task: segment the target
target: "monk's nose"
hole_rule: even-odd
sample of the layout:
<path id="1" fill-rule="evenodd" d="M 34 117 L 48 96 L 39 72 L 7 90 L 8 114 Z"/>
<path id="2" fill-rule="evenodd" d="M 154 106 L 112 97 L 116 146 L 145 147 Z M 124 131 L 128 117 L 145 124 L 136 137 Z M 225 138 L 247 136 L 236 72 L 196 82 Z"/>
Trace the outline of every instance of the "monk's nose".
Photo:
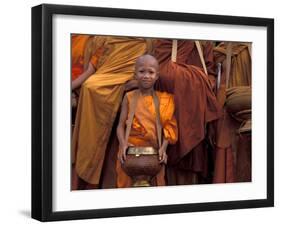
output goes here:
<path id="1" fill-rule="evenodd" d="M 149 77 L 149 73 L 147 71 L 144 75 L 145 78 L 148 78 Z"/>

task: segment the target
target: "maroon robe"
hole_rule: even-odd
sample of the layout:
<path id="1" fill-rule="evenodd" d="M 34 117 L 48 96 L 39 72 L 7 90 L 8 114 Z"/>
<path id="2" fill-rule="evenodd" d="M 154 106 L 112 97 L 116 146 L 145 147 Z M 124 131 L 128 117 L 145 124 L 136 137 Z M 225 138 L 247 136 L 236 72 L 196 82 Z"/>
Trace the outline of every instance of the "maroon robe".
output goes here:
<path id="1" fill-rule="evenodd" d="M 212 84 L 207 75 L 203 72 L 201 63 L 194 41 L 178 41 L 177 54 L 176 62 L 171 61 L 172 40 L 158 40 L 155 45 L 154 55 L 158 59 L 160 66 L 160 77 L 156 85 L 156 89 L 163 91 L 169 92 L 174 94 L 175 102 L 175 114 L 179 129 L 179 136 L 177 144 L 168 147 L 168 159 L 169 165 L 167 175 L 169 185 L 196 183 L 198 179 L 194 179 L 192 173 L 198 173 L 204 176 L 207 176 L 207 151 L 205 145 L 202 141 L 204 140 L 206 132 L 206 124 L 211 121 L 218 119 L 220 116 L 221 110 L 212 89 Z M 209 42 L 204 52 L 208 73 L 214 75 L 214 64 L 212 58 L 211 44 Z"/>

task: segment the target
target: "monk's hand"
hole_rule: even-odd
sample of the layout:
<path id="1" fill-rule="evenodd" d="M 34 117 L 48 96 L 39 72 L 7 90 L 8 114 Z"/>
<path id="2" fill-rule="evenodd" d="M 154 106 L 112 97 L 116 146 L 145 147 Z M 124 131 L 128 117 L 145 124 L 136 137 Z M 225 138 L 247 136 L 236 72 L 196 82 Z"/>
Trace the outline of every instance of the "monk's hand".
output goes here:
<path id="1" fill-rule="evenodd" d="M 167 161 L 168 157 L 166 153 L 166 149 L 162 147 L 161 147 L 158 152 L 159 154 L 159 159 L 160 163 L 168 164 L 167 163 Z"/>
<path id="2" fill-rule="evenodd" d="M 118 157 L 122 165 L 126 160 L 126 154 L 128 146 L 128 144 L 123 144 L 119 146 L 120 150 L 119 155 Z"/>
<path id="3" fill-rule="evenodd" d="M 128 91 L 138 88 L 138 81 L 134 79 L 134 80 L 127 81 L 125 84 L 125 91 Z"/>
<path id="4" fill-rule="evenodd" d="M 71 104 L 73 108 L 76 108 L 78 104 L 78 98 L 76 93 L 72 92 L 71 99 Z"/>

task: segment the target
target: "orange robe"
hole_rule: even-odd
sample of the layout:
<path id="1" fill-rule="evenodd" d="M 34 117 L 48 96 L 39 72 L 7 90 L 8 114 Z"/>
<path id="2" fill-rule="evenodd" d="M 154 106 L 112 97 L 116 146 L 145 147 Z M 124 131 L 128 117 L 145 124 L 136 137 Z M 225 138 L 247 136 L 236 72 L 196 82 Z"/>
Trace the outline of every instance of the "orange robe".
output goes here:
<path id="1" fill-rule="evenodd" d="M 158 150 L 156 126 L 156 113 L 154 104 L 152 96 L 139 96 L 132 124 L 132 126 L 128 140 L 129 143 L 135 146 L 149 147 L 153 147 Z M 164 138 L 168 140 L 169 144 L 174 144 L 177 140 L 177 124 L 174 115 L 174 102 L 173 95 L 163 92 L 155 92 L 159 100 L 160 121 L 163 128 L 163 134 Z M 122 170 L 121 164 L 118 159 L 116 164 L 117 178 L 117 187 L 130 187 L 132 183 L 131 178 Z M 162 168 L 156 177 L 156 182 L 155 180 L 154 185 L 161 186 L 165 185 L 165 175 L 164 164 Z M 136 91 L 132 91 L 126 94 L 128 101 L 128 112 L 130 112 L 130 104 L 132 100 L 133 94 Z"/>
<path id="2" fill-rule="evenodd" d="M 148 41 L 142 38 L 135 38 L 103 36 L 96 36 L 92 39 L 91 56 L 90 60 L 95 65 L 96 72 L 83 83 L 79 97 L 79 101 L 77 110 L 74 130 L 72 140 L 72 161 L 75 167 L 75 170 L 78 176 L 89 184 L 99 185 L 102 167 L 104 162 L 106 148 L 114 121 L 122 99 L 124 91 L 124 83 L 133 78 L 134 68 L 135 62 L 137 58 L 147 52 Z M 97 57 L 101 52 L 101 56 Z"/>
<path id="3" fill-rule="evenodd" d="M 90 37 L 90 35 L 72 35 L 71 38 L 71 60 L 72 66 L 71 70 L 72 76 L 72 81 L 79 77 L 83 72 L 85 68 L 84 63 L 85 48 L 86 44 Z"/>

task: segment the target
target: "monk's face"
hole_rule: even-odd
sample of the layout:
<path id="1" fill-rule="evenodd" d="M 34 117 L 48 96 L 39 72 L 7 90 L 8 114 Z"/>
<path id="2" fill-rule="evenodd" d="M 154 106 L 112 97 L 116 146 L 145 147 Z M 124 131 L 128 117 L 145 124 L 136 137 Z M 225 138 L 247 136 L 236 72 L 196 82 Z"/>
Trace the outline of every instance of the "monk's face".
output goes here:
<path id="1" fill-rule="evenodd" d="M 159 68 L 157 60 L 153 57 L 149 55 L 144 55 L 146 56 L 143 56 L 137 60 L 135 72 L 135 77 L 138 81 L 139 87 L 141 89 L 152 89 L 155 83 L 158 78 L 158 68 Z"/>

